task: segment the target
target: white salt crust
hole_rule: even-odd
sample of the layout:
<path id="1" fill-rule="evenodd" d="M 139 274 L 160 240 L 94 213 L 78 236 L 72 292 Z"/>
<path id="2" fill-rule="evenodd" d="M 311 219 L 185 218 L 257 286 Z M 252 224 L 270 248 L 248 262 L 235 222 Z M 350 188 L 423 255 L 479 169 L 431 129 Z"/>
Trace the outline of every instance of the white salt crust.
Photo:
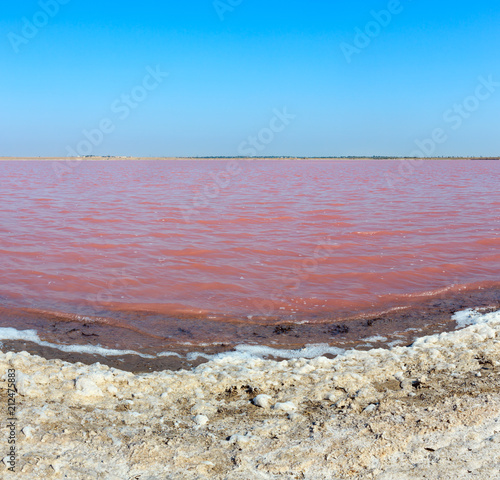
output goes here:
<path id="1" fill-rule="evenodd" d="M 8 368 L 17 372 L 18 440 L 17 479 L 162 479 L 394 479 L 427 478 L 496 479 L 500 470 L 500 312 L 485 313 L 469 311 L 454 318 L 469 325 L 461 330 L 422 338 L 409 347 L 346 352 L 331 360 L 321 356 L 313 359 L 293 358 L 279 363 L 237 353 L 221 356 L 190 371 L 152 373 L 136 375 L 98 364 L 88 366 L 44 359 L 25 353 L 0 353 L 3 402 Z M 0 478 L 8 478 L 7 464 L 1 463 Z"/>

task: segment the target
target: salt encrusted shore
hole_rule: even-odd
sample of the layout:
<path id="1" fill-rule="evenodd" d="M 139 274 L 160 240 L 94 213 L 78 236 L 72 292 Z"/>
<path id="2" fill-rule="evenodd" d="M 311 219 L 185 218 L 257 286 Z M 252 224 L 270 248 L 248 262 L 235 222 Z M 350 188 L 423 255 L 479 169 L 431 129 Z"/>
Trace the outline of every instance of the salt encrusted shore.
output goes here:
<path id="1" fill-rule="evenodd" d="M 17 473 L 8 472 L 6 464 L 0 463 L 0 478 L 93 480 L 214 479 L 417 479 L 495 479 L 500 477 L 500 312 L 481 313 L 467 312 L 457 318 L 466 326 L 462 330 L 421 338 L 410 347 L 349 352 L 335 358 L 297 359 L 280 362 L 230 355 L 210 361 L 191 371 L 149 373 L 136 375 L 98 364 L 89 366 L 45 359 L 25 353 L 0 353 L 2 432 L 0 451 L 7 455 L 6 394 L 8 368 L 17 370 Z"/>

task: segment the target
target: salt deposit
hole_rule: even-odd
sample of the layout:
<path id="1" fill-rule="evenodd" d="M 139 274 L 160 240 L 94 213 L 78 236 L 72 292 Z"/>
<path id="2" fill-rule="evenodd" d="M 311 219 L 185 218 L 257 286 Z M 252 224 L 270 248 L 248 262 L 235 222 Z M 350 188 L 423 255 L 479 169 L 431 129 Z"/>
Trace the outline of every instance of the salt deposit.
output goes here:
<path id="1" fill-rule="evenodd" d="M 202 426 L 207 424 L 209 420 L 207 416 L 203 415 L 196 415 L 193 420 L 198 425 Z"/>
<path id="2" fill-rule="evenodd" d="M 104 348 L 99 346 L 87 345 L 66 345 L 56 344 L 41 340 L 38 334 L 35 330 L 18 330 L 14 328 L 8 328 L 0 327 L 0 340 L 21 340 L 35 343 L 39 345 L 56 349 L 65 352 L 72 352 L 94 354 L 105 356 L 110 356 L 137 355 L 146 358 L 154 358 L 152 355 L 144 354 L 131 350 L 124 350 Z M 176 355 L 176 354 L 168 352 L 167 355 Z"/>
<path id="3" fill-rule="evenodd" d="M 253 357 L 241 352 L 220 356 L 190 371 L 152 373 L 136 375 L 99 364 L 88 366 L 44 359 L 24 353 L 0 353 L 0 370 L 3 376 L 2 402 L 6 405 L 5 390 L 8 369 L 15 368 L 18 382 L 18 427 L 16 479 L 162 479 L 329 479 L 344 478 L 367 479 L 447 478 L 497 478 L 500 461 L 500 312 L 468 312 L 455 316 L 460 321 L 467 316 L 465 329 L 422 338 L 409 347 L 345 352 L 335 358 L 292 358 L 279 362 Z M 0 464 L 0 476 L 7 478 L 7 465 Z"/>
<path id="4" fill-rule="evenodd" d="M 268 395 L 262 394 L 260 395 L 259 395 L 253 399 L 253 404 L 259 407 L 265 408 L 269 408 L 271 404 L 273 398 Z"/>

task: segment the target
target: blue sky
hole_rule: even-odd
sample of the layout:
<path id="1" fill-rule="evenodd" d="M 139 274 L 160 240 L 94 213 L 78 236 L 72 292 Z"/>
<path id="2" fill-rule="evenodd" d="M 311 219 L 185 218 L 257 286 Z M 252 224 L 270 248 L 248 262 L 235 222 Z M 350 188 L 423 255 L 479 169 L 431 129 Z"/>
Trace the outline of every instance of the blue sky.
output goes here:
<path id="1" fill-rule="evenodd" d="M 63 156 L 73 151 L 98 155 L 164 156 L 227 156 L 243 154 L 306 156 L 365 155 L 424 155 L 426 150 L 436 155 L 500 155 L 500 31 L 500 7 L 493 1 L 372 0 L 353 2 L 327 2 L 242 0 L 195 0 L 186 2 L 61 0 L 23 1 L 4 1 L 0 18 L 0 56 L 3 68 L 0 77 L 0 156 Z M 147 76 L 153 71 L 169 73 L 157 82 Z M 383 10 L 394 12 L 389 15 L 372 15 Z M 284 122 L 276 112 L 288 114 Z M 141 87 L 146 78 L 148 89 Z M 439 142 L 430 139 L 434 133 Z"/>

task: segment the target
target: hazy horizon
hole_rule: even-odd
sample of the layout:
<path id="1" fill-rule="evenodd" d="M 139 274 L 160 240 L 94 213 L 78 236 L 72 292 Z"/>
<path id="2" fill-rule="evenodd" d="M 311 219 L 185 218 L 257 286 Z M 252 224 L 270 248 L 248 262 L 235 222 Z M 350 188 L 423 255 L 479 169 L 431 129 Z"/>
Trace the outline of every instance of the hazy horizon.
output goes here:
<path id="1" fill-rule="evenodd" d="M 0 156 L 0 160 L 8 161 L 9 160 L 35 160 L 82 159 L 86 160 L 95 159 L 105 160 L 110 159 L 147 160 L 195 160 L 240 159 L 263 160 L 267 159 L 274 160 L 371 160 L 404 160 L 408 159 L 431 160 L 462 160 L 467 159 L 476 160 L 500 160 L 500 155 L 488 156 L 479 156 L 475 155 L 463 156 L 447 156 L 425 157 L 379 156 L 257 156 L 253 157 L 235 156 L 193 156 L 175 157 L 162 155 L 158 156 L 139 156 L 117 155 L 93 155 L 80 157 L 58 156 Z"/>

